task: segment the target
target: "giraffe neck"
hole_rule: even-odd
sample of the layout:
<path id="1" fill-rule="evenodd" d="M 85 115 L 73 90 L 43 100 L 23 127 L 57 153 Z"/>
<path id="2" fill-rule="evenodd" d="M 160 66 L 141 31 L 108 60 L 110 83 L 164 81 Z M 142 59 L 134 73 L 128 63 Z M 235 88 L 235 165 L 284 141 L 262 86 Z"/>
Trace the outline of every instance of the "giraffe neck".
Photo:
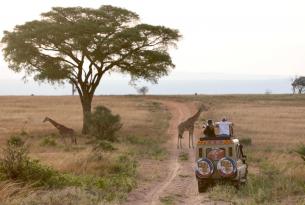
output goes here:
<path id="1" fill-rule="evenodd" d="M 58 129 L 60 127 L 62 127 L 62 125 L 53 120 L 49 118 L 48 119 L 48 120 L 52 125 Z"/>
<path id="2" fill-rule="evenodd" d="M 201 113 L 201 111 L 199 110 L 194 114 L 196 115 L 193 115 L 190 119 L 190 121 L 196 121 L 199 117 Z"/>

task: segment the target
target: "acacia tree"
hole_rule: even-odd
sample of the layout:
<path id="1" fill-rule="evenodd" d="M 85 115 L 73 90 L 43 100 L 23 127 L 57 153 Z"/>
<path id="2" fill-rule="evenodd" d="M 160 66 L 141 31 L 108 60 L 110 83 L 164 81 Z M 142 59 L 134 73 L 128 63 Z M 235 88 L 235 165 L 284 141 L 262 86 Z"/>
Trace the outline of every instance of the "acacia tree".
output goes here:
<path id="1" fill-rule="evenodd" d="M 300 94 L 304 93 L 305 87 L 305 77 L 303 76 L 298 77 L 296 76 L 293 80 L 292 85 L 291 83 L 293 92 L 294 95 L 297 91 L 299 95 Z"/>
<path id="2" fill-rule="evenodd" d="M 159 78 L 167 74 L 174 66 L 168 51 L 169 47 L 175 46 L 180 37 L 178 30 L 167 28 L 163 26 L 156 26 L 140 23 L 138 14 L 125 9 L 106 5 L 97 9 L 74 7 L 65 8 L 61 7 L 54 7 L 51 11 L 41 14 L 41 20 L 36 20 L 20 25 L 15 26 L 14 31 L 5 31 L 1 42 L 5 45 L 3 50 L 5 59 L 9 63 L 9 68 L 16 72 L 25 71 L 26 75 L 34 75 L 34 79 L 39 81 L 58 82 L 71 81 L 77 89 L 81 102 L 83 110 L 83 133 L 88 133 L 88 125 L 91 112 L 91 104 L 96 89 L 100 83 L 103 76 L 108 72 L 118 72 L 129 74 L 132 80 L 142 79 L 156 83 Z"/>

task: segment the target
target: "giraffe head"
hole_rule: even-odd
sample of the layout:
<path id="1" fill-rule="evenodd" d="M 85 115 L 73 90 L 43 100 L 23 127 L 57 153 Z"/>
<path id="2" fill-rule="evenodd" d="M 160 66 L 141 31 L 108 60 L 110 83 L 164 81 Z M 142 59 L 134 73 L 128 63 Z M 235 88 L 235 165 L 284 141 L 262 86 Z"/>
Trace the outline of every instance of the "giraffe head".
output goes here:
<path id="1" fill-rule="evenodd" d="M 44 117 L 46 118 L 42 121 L 45 122 L 49 120 L 49 118 L 48 117 Z"/>
<path id="2" fill-rule="evenodd" d="M 198 108 L 198 109 L 200 112 L 207 111 L 208 111 L 208 107 L 203 104 L 201 104 Z"/>

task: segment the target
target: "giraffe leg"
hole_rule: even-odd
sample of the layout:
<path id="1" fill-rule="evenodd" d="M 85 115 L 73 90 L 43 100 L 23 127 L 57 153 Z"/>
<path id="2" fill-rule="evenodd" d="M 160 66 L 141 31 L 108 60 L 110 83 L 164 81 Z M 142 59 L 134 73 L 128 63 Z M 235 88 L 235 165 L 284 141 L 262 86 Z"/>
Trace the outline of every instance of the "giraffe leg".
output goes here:
<path id="1" fill-rule="evenodd" d="M 179 139 L 180 149 L 182 149 L 182 138 Z"/>
<path id="2" fill-rule="evenodd" d="M 73 144 L 77 144 L 76 136 L 75 135 L 71 135 L 71 143 Z"/>
<path id="3" fill-rule="evenodd" d="M 182 144 L 181 141 L 183 137 L 184 131 L 185 130 L 180 130 L 178 127 L 178 139 L 177 148 L 182 148 Z"/>
<path id="4" fill-rule="evenodd" d="M 191 129 L 190 130 L 190 139 L 192 143 L 192 148 L 194 148 L 193 140 L 193 136 L 194 128 L 193 128 Z M 191 145 L 190 146 L 191 148 Z"/>
<path id="5" fill-rule="evenodd" d="M 194 149 L 193 137 L 194 137 L 192 133 L 192 148 Z"/>
<path id="6" fill-rule="evenodd" d="M 65 145 L 66 145 L 66 143 L 65 136 L 63 135 L 61 135 L 61 137 Z"/>
<path id="7" fill-rule="evenodd" d="M 189 130 L 189 148 L 191 148 L 191 144 L 190 146 L 191 140 L 191 132 Z"/>

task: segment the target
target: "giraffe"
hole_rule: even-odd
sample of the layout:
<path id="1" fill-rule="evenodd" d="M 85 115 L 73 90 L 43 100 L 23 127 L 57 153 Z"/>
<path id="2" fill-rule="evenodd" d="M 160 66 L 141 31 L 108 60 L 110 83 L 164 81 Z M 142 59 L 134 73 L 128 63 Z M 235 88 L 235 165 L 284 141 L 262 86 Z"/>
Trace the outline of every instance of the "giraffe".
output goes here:
<path id="1" fill-rule="evenodd" d="M 53 126 L 59 130 L 59 134 L 63 137 L 64 143 L 65 141 L 64 137 L 65 138 L 67 136 L 71 137 L 71 142 L 75 144 L 77 144 L 77 142 L 74 130 L 70 128 L 65 127 L 65 126 L 60 124 L 48 117 L 44 117 L 46 118 L 42 121 L 45 122 L 49 121 Z"/>
<path id="2" fill-rule="evenodd" d="M 177 148 L 182 148 L 182 145 L 181 140 L 183 137 L 184 130 L 189 132 L 189 148 L 191 148 L 191 140 L 192 142 L 192 148 L 194 148 L 193 141 L 194 124 L 198 119 L 202 111 L 207 111 L 208 109 L 203 105 L 201 106 L 200 106 L 198 110 L 194 115 L 190 117 L 186 120 L 180 123 L 177 128 L 178 128 L 178 139 Z"/>

